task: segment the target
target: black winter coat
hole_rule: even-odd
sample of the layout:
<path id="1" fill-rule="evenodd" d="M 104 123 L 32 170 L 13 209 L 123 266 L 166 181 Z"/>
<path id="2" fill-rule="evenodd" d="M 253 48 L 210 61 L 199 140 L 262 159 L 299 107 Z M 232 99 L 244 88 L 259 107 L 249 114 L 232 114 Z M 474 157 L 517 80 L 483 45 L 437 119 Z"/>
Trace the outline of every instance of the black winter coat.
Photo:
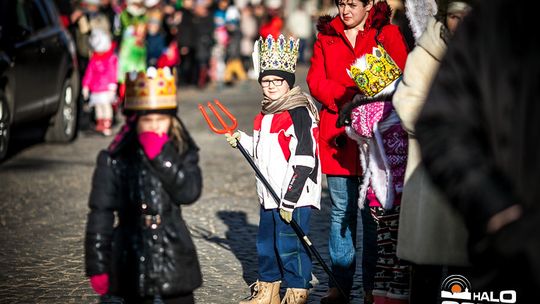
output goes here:
<path id="1" fill-rule="evenodd" d="M 416 126 L 416 133 L 421 147 L 424 163 L 433 180 L 466 220 L 470 235 L 469 245 L 474 272 L 481 277 L 471 283 L 476 290 L 517 290 L 517 303 L 535 303 L 540 285 L 540 203 L 540 163 L 538 141 L 540 137 L 540 101 L 538 96 L 540 85 L 539 37 L 536 12 L 524 4 L 510 5 L 504 0 L 480 1 L 479 7 L 463 20 L 448 48 Z M 491 234 L 486 231 L 487 224 L 494 215 L 513 205 L 520 205 L 524 211 L 520 218 Z M 528 29 L 536 31 L 531 34 Z"/>
<path id="2" fill-rule="evenodd" d="M 179 47 L 187 47 L 191 49 L 195 48 L 197 41 L 197 37 L 195 35 L 196 30 L 194 22 L 195 17 L 192 11 L 186 9 L 182 9 L 182 22 L 178 26 L 178 32 L 177 36 L 178 42 Z"/>
<path id="3" fill-rule="evenodd" d="M 196 16 L 193 21 L 194 29 L 195 29 L 194 34 L 196 38 L 195 49 L 196 47 L 196 59 L 199 64 L 208 64 L 211 57 L 212 48 L 215 44 L 214 37 L 214 28 L 215 30 L 213 15 L 209 15 L 207 16 Z"/>
<path id="4" fill-rule="evenodd" d="M 168 298 L 189 293 L 201 285 L 202 279 L 196 250 L 181 214 L 180 204 L 190 204 L 197 200 L 201 192 L 202 186 L 201 172 L 198 163 L 198 149 L 191 139 L 188 149 L 180 156 L 172 142 L 166 143 L 158 156 L 151 161 L 147 158 L 133 135 L 132 140 L 119 151 L 101 151 L 98 156 L 89 202 L 90 212 L 88 216 L 85 245 L 86 261 L 86 272 L 88 276 L 104 273 L 108 273 L 110 277 L 109 294 L 117 295 L 127 299 L 131 298 L 150 297 L 156 293 Z"/>

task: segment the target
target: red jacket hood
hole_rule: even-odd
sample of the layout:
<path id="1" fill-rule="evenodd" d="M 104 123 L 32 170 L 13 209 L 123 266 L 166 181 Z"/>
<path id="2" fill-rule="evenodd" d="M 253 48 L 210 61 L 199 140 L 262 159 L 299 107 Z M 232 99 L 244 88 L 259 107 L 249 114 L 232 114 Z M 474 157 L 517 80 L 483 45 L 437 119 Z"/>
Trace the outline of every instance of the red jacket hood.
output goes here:
<path id="1" fill-rule="evenodd" d="M 386 25 L 390 24 L 391 9 L 389 5 L 385 1 L 381 1 L 374 5 L 374 7 L 370 10 L 365 26 L 364 31 L 373 28 L 379 30 Z M 325 35 L 336 36 L 345 29 L 343 23 L 339 17 L 339 15 L 333 17 L 329 15 L 324 15 L 319 17 L 317 24 L 317 30 Z"/>

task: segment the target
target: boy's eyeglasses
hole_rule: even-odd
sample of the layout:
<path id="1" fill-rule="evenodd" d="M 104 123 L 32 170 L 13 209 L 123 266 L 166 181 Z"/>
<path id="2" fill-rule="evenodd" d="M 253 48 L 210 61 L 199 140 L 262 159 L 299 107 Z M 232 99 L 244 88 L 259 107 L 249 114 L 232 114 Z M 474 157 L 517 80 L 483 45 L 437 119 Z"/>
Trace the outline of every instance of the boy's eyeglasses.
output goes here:
<path id="1" fill-rule="evenodd" d="M 262 80 L 261 82 L 261 86 L 265 88 L 266 88 L 270 86 L 270 84 L 272 84 L 277 87 L 277 86 L 281 86 L 285 80 L 283 79 L 276 79 L 272 80 Z"/>

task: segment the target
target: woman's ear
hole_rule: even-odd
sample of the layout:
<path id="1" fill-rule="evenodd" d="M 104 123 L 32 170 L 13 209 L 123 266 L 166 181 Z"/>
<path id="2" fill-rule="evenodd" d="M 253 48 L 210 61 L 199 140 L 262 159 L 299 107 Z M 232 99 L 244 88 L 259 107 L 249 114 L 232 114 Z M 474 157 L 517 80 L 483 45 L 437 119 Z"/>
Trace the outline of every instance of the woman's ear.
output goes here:
<path id="1" fill-rule="evenodd" d="M 369 12 L 378 1 L 383 1 L 381 0 L 369 0 L 367 4 L 365 6 L 366 11 L 368 11 Z"/>

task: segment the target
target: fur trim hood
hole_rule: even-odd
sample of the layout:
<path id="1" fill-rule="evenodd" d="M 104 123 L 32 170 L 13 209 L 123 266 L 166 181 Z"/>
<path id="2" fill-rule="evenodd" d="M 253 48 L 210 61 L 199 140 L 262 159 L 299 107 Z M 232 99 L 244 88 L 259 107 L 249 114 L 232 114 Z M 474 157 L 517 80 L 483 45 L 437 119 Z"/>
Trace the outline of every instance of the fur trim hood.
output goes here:
<path id="1" fill-rule="evenodd" d="M 333 36 L 337 36 L 338 34 L 334 27 L 331 25 L 331 21 L 337 16 L 323 15 L 319 17 L 316 27 L 319 32 L 325 35 Z"/>
<path id="2" fill-rule="evenodd" d="M 365 30 L 372 28 L 379 30 L 383 28 L 386 25 L 390 24 L 391 9 L 385 0 L 380 2 L 376 3 L 370 11 L 365 25 Z M 319 17 L 317 24 L 317 30 L 321 33 L 325 35 L 334 36 L 338 36 L 338 30 L 334 25 L 332 21 L 337 18 L 339 18 L 338 15 L 334 16 L 327 15 L 323 15 Z"/>

